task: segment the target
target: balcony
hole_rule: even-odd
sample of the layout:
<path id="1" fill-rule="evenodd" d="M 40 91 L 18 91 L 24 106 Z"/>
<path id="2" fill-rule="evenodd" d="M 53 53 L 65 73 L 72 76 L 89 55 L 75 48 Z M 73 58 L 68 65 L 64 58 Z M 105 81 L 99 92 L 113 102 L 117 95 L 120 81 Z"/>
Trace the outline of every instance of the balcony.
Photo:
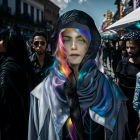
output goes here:
<path id="1" fill-rule="evenodd" d="M 0 5 L 0 11 L 1 13 L 10 14 L 11 16 L 11 8 L 3 5 Z"/>
<path id="2" fill-rule="evenodd" d="M 34 20 L 32 16 L 28 13 L 21 13 L 23 14 L 19 13 L 17 13 L 14 15 L 24 20 L 28 20 L 29 21 L 34 22 Z"/>

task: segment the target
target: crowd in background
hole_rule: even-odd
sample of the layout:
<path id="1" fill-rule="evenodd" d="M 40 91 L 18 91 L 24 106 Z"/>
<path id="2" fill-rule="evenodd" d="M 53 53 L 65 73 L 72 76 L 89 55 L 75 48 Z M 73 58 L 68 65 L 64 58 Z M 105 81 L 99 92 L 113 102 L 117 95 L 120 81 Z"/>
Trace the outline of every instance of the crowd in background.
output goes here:
<path id="1" fill-rule="evenodd" d="M 6 109 L 10 110 L 5 113 L 7 114 L 0 115 L 1 119 L 0 120 L 9 120 L 10 124 L 6 121 L 1 122 L 1 125 L 4 129 L 4 137 L 12 137 L 12 131 L 7 132 L 11 126 L 9 125 L 15 125 L 13 132 L 13 134 L 15 130 L 17 135 L 18 133 L 17 127 L 18 128 L 24 129 L 23 132 L 27 133 L 27 129 L 24 125 L 29 121 L 22 122 L 18 121 L 14 124 L 14 120 L 12 120 L 13 114 L 16 119 L 16 115 L 13 108 L 16 108 L 23 111 L 19 112 L 19 117 L 26 116 L 23 120 L 28 118 L 29 114 L 26 114 L 29 107 L 29 99 L 30 97 L 26 94 L 29 94 L 31 90 L 45 78 L 49 73 L 49 69 L 53 64 L 54 60 L 52 46 L 53 45 L 44 32 L 40 31 L 37 31 L 31 36 L 22 35 L 16 31 L 12 29 L 6 29 L 0 33 L 1 45 L 4 48 L 1 53 L 1 69 L 0 74 L 4 76 L 1 79 L 1 90 L 3 87 L 3 95 L 1 92 L 0 104 L 0 108 L 4 113 Z M 132 137 L 136 137 L 136 133 L 136 128 L 139 122 L 138 116 L 135 110 L 134 112 L 132 101 L 133 102 L 134 95 L 136 83 L 136 75 L 140 70 L 140 46 L 139 39 L 132 38 L 135 36 L 139 36 L 137 32 L 134 32 L 132 36 L 129 32 L 129 36 L 125 36 L 122 40 L 112 41 L 106 41 L 102 40 L 101 46 L 102 52 L 102 58 L 104 65 L 104 67 L 108 66 L 112 67 L 115 75 L 115 79 L 116 83 L 121 89 L 125 95 L 129 100 L 127 103 L 128 111 L 128 123 Z M 7 106 L 6 102 L 8 102 L 5 97 L 7 92 L 11 92 L 14 95 L 17 91 L 17 94 L 22 93 L 22 97 L 27 98 L 28 103 L 20 101 L 18 106 L 14 103 L 21 100 L 16 97 L 11 96 L 11 100 L 16 101 L 12 103 L 13 109 L 10 109 L 11 105 Z M 8 82 L 9 87 L 5 87 L 5 82 Z M 15 85 L 20 88 L 18 90 L 15 88 Z M 29 86 L 24 89 L 25 84 Z M 138 133 L 140 128 L 138 126 L 137 131 Z M 24 140 L 24 135 L 16 137 L 23 137 Z M 4 71 L 7 67 L 8 71 Z M 21 80 L 21 83 L 16 82 Z M 13 63 L 15 67 L 13 69 Z M 10 84 L 12 81 L 12 87 Z M 8 117 L 4 119 L 6 115 Z M 136 120 L 133 122 L 130 120 Z M 11 78 L 13 80 L 8 80 Z M 9 119 L 8 115 L 10 117 L 10 121 Z M 21 107 L 25 106 L 25 108 Z"/>
<path id="2" fill-rule="evenodd" d="M 135 90 L 136 86 L 136 82 L 138 87 L 139 87 L 139 83 L 138 81 L 139 79 L 138 74 L 140 71 L 140 31 L 133 31 L 124 36 L 119 40 L 115 41 L 102 41 L 103 55 L 102 59 L 104 63 L 104 66 L 111 70 L 111 66 L 113 69 L 113 71 L 115 75 L 115 80 L 114 80 L 119 87 L 120 87 L 124 94 L 129 100 L 127 101 L 128 115 L 128 124 L 132 138 L 132 139 L 136 138 L 136 130 L 138 133 L 140 126 L 137 127 L 139 121 L 139 115 L 135 112 L 138 111 L 139 97 L 139 90 Z M 127 132 L 127 139 L 129 139 L 129 135 Z M 109 61 L 106 60 L 109 59 Z M 137 81 L 136 79 L 137 76 Z M 135 94 L 135 99 L 134 97 Z M 131 121 L 134 120 L 136 121 Z"/>

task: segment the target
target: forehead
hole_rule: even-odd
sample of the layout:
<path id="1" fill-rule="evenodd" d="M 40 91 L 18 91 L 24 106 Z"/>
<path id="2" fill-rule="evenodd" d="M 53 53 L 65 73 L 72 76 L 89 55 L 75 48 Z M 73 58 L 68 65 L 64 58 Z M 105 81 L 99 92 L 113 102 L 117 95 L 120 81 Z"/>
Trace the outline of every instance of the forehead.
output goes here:
<path id="1" fill-rule="evenodd" d="M 81 36 L 79 33 L 72 28 L 67 28 L 66 30 L 62 32 L 62 36 L 66 36 L 73 37 Z"/>
<path id="2" fill-rule="evenodd" d="M 41 36 L 35 36 L 34 39 L 34 41 L 46 41 L 45 37 Z"/>
<path id="3" fill-rule="evenodd" d="M 133 42 L 135 41 L 126 41 L 126 46 L 134 46 L 135 44 L 135 46 L 137 45 Z"/>

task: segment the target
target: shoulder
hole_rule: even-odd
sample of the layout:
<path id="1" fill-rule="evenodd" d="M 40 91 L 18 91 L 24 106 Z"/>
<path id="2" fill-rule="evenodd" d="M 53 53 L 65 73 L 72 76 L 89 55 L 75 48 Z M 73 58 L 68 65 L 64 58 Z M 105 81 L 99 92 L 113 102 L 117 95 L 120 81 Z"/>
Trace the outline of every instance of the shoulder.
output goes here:
<path id="1" fill-rule="evenodd" d="M 40 99 L 41 95 L 45 93 L 44 92 L 45 85 L 50 84 L 50 79 L 48 75 L 43 81 L 39 84 L 31 91 L 31 95 L 39 99 Z M 46 91 L 46 90 L 45 89 L 45 91 Z"/>
<path id="2" fill-rule="evenodd" d="M 22 71 L 22 67 L 23 69 L 24 67 L 19 60 L 15 59 L 11 57 L 7 57 L 7 59 L 6 59 L 1 67 L 1 70 L 4 70 L 4 72 L 12 72 L 16 71 L 17 73 L 17 74 Z"/>

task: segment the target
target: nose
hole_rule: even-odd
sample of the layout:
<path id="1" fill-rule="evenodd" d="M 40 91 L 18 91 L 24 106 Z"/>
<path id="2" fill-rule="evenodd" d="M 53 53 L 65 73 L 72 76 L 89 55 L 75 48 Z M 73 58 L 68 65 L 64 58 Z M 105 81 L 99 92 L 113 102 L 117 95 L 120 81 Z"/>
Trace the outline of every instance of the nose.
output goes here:
<path id="1" fill-rule="evenodd" d="M 77 47 L 75 41 L 74 42 L 73 40 L 71 49 L 73 50 L 77 50 Z"/>
<path id="2" fill-rule="evenodd" d="M 39 41 L 39 47 L 41 47 L 41 43 Z"/>

